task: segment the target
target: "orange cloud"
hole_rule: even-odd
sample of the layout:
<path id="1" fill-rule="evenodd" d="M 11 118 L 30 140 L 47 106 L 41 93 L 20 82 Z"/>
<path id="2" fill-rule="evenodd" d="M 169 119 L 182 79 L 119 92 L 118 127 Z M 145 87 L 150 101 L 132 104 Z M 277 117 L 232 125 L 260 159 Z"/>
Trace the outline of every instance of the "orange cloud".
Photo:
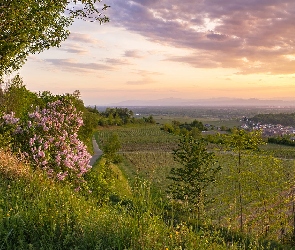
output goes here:
<path id="1" fill-rule="evenodd" d="M 181 1 L 175 0 L 134 0 L 132 1 L 115 1 L 110 13 L 112 21 L 117 25 L 142 35 L 151 41 L 175 47 L 184 48 L 191 50 L 191 55 L 180 57 L 168 57 L 167 60 L 187 63 L 196 68 L 234 68 L 241 74 L 265 73 L 270 74 L 295 74 L 294 60 L 288 60 L 285 56 L 294 56 L 295 36 L 295 2 L 291 0 L 272 0 L 242 1 L 222 0 L 209 0 L 197 1 L 185 0 Z M 126 53 L 132 56 L 132 51 Z"/>

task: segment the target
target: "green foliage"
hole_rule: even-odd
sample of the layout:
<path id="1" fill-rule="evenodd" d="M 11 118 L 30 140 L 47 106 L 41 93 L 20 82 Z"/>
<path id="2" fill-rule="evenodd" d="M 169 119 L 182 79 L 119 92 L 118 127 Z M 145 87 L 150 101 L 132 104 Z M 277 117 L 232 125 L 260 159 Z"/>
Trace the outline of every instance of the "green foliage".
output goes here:
<path id="1" fill-rule="evenodd" d="M 184 122 L 186 123 L 182 123 L 178 121 L 174 120 L 173 119 L 172 124 L 164 124 L 162 128 L 161 129 L 167 132 L 172 133 L 176 135 L 187 136 L 191 136 L 195 138 L 195 139 L 200 138 L 202 137 L 201 132 L 205 130 L 207 130 L 201 121 L 194 120 L 190 123 Z"/>
<path id="2" fill-rule="evenodd" d="M 0 79 L 5 74 L 20 68 L 25 61 L 28 55 L 40 52 L 51 47 L 59 46 L 61 42 L 67 38 L 69 34 L 68 28 L 73 22 L 75 18 L 95 20 L 99 21 L 100 23 L 108 21 L 108 17 L 102 16 L 103 11 L 108 7 L 106 5 L 97 7 L 97 3 L 101 0 L 73 0 L 69 1 L 63 0 L 44 0 L 40 1 L 30 0 L 5 0 L 0 2 Z"/>
<path id="3" fill-rule="evenodd" d="M 294 179 L 294 167 L 293 162 L 286 162 L 267 155 L 262 155 L 255 152 L 250 152 L 242 157 L 240 172 L 237 172 L 237 158 L 232 154 L 222 152 L 216 156 L 222 167 L 214 187 L 210 191 L 212 196 L 216 197 L 214 204 L 209 204 L 207 216 L 211 218 L 219 227 L 228 228 L 234 231 L 240 230 L 240 208 L 242 204 L 243 231 L 251 235 L 255 235 L 255 237 L 262 237 L 270 239 L 275 239 L 282 238 L 281 230 L 290 231 L 288 215 L 290 213 L 288 190 Z"/>
<path id="4" fill-rule="evenodd" d="M 262 138 L 262 134 L 260 130 L 255 130 L 251 132 L 248 132 L 242 129 L 238 129 L 234 128 L 231 132 L 233 132 L 229 135 L 223 135 L 225 140 L 224 140 L 227 145 L 232 149 L 240 154 L 243 150 L 258 150 L 260 145 L 264 144 L 264 142 Z"/>
<path id="5" fill-rule="evenodd" d="M 134 122 L 133 111 L 126 108 L 108 108 L 104 111 L 106 112 L 102 112 L 101 115 L 102 116 L 99 121 L 99 125 L 104 126 L 111 125 L 115 125 L 119 126 L 124 124 L 128 124 L 129 123 Z"/>
<path id="6" fill-rule="evenodd" d="M 264 145 L 263 145 L 260 147 L 262 151 L 275 157 L 283 159 L 295 159 L 295 153 L 294 148 L 293 146 L 289 146 L 276 144 L 269 143 Z"/>
<path id="7" fill-rule="evenodd" d="M 283 135 L 285 136 L 269 137 L 268 138 L 268 142 L 271 143 L 280 144 L 282 145 L 295 146 L 295 136 L 287 135 Z"/>
<path id="8" fill-rule="evenodd" d="M 146 123 L 155 124 L 156 123 L 152 115 L 148 116 L 147 118 L 145 117 L 143 117 L 144 122 Z"/>
<path id="9" fill-rule="evenodd" d="M 92 112 L 90 112 L 86 109 L 84 109 L 82 119 L 83 117 L 83 124 L 80 129 L 79 132 L 79 138 L 85 141 L 90 138 L 94 131 L 97 127 L 99 116 L 96 114 Z"/>
<path id="10" fill-rule="evenodd" d="M 184 207 L 184 203 L 177 204 L 172 202 L 173 206 L 168 206 L 162 191 L 166 189 L 173 180 L 166 179 L 172 167 L 179 168 L 181 163 L 174 161 L 171 152 L 179 137 L 160 130 L 158 126 L 143 126 L 115 127 L 99 130 L 97 135 L 102 145 L 113 132 L 117 133 L 122 145 L 122 154 L 126 159 L 120 165 L 127 177 L 133 180 L 135 175 L 151 182 L 150 196 L 163 213 L 163 218 L 167 223 L 184 221 L 188 221 L 188 225 L 173 227 L 170 240 L 179 246 L 196 249 L 289 249 L 284 246 L 280 248 L 278 243 L 280 238 L 287 237 L 280 232 L 290 232 L 291 213 L 289 204 L 288 189 L 291 184 L 294 171 L 294 161 L 281 161 L 270 156 L 266 152 L 259 150 L 259 132 L 257 140 L 249 137 L 256 135 L 245 131 L 241 132 L 246 142 L 246 147 L 242 143 L 227 145 L 231 140 L 231 135 L 216 135 L 214 140 L 221 145 L 209 145 L 214 151 L 219 163 L 222 168 L 215 176 L 216 181 L 206 188 L 207 198 L 214 198 L 213 202 L 206 203 L 203 208 L 206 213 L 199 225 L 201 229 L 200 235 L 208 239 L 208 243 L 203 245 L 204 241 L 198 241 L 200 245 L 196 245 L 184 235 L 192 235 L 190 225 L 195 225 L 195 216 L 191 209 Z M 243 233 L 238 232 L 240 227 L 239 212 L 240 204 L 243 206 Z M 241 158 L 239 174 L 238 169 L 238 148 L 240 148 Z M 242 204 L 239 201 L 239 181 L 241 185 Z M 162 200 L 156 203 L 155 193 L 159 194 Z M 251 140 L 257 142 L 257 146 L 250 145 Z M 143 195 L 136 198 L 145 199 Z M 235 144 L 240 147 L 234 149 Z M 270 239 L 265 242 L 261 239 Z M 153 210 L 153 214 L 159 214 Z M 210 227 L 216 228 L 211 231 Z M 285 146 L 280 151 L 284 151 Z M 183 227 L 183 231 L 178 229 Z M 187 213 L 183 212 L 186 208 Z"/>
<path id="11" fill-rule="evenodd" d="M 206 188 L 212 183 L 215 182 L 216 174 L 220 170 L 220 166 L 216 164 L 213 153 L 208 153 L 204 141 L 195 139 L 191 137 L 182 137 L 178 145 L 178 148 L 174 150 L 173 154 L 175 160 L 184 166 L 177 168 L 172 168 L 169 178 L 174 182 L 169 187 L 168 191 L 172 196 L 173 199 L 182 201 L 186 207 L 193 211 L 197 211 L 199 217 L 202 212 L 202 208 L 207 201 L 207 192 Z"/>
<path id="12" fill-rule="evenodd" d="M 77 89 L 73 94 L 54 95 L 48 91 L 44 91 L 37 94 L 30 91 L 26 88 L 21 77 L 17 74 L 11 81 L 6 84 L 6 88 L 3 90 L 1 90 L 0 101 L 1 104 L 0 109 L 0 115 L 13 113 L 14 116 L 22 120 L 27 120 L 28 113 L 34 112 L 36 108 L 41 109 L 47 108 L 47 104 L 58 100 L 66 100 L 72 102 L 78 112 L 82 112 L 83 124 L 80 128 L 78 133 L 79 139 L 83 141 L 90 149 L 91 146 L 90 139 L 98 123 L 99 115 L 98 113 L 93 112 L 85 107 L 83 102 L 80 98 L 80 93 Z M 0 137 L 4 138 L 0 144 L 3 145 L 8 145 L 11 140 L 9 139 L 13 133 L 12 129 L 8 134 L 8 128 L 0 127 Z"/>
<path id="13" fill-rule="evenodd" d="M 177 219 L 180 212 L 167 207 L 164 196 L 156 194 L 154 183 L 164 186 L 169 182 L 165 178 L 172 166 L 178 168 L 180 163 L 174 162 L 170 150 L 175 143 L 178 137 L 161 131 L 158 126 L 144 126 L 124 127 L 113 127 L 98 132 L 99 138 L 106 143 L 115 131 L 121 143 L 125 155 L 129 160 L 127 165 L 123 166 L 127 161 L 120 163 L 126 175 L 123 187 L 120 170 L 110 163 L 110 168 L 105 165 L 103 159 L 87 173 L 88 188 L 81 192 L 74 192 L 67 183 L 61 184 L 48 179 L 41 174 L 22 169 L 21 164 L 15 166 L 13 171 L 4 164 L 2 155 L 0 155 L 0 184 L 0 249 L 169 249 L 291 249 L 291 247 L 279 245 L 277 239 L 283 224 L 285 232 L 290 232 L 289 219 L 290 212 L 286 189 L 289 185 L 287 176 L 293 176 L 293 161 L 280 161 L 267 156 L 262 156 L 260 151 L 242 150 L 241 173 L 237 173 L 237 153 L 232 151 L 223 151 L 215 155 L 223 168 L 217 174 L 213 185 L 207 186 L 206 191 L 208 198 L 214 197 L 216 202 L 204 204 L 208 224 L 200 224 L 198 228 L 191 227 L 190 223 L 178 222 Z M 233 231 L 238 229 L 237 206 L 237 179 L 242 181 L 245 229 L 250 236 Z M 132 179 L 132 172 L 138 173 L 144 180 L 137 178 L 129 188 L 127 178 Z M 273 240 L 263 241 L 259 235 Z M 12 164 L 13 160 L 7 159 L 8 166 Z M 138 167 L 130 166 L 131 162 Z M 267 237 L 264 235 L 268 227 Z M 24 171 L 28 174 L 19 174 Z"/>
<path id="14" fill-rule="evenodd" d="M 92 193 L 74 192 L 66 182 L 62 185 L 37 172 L 32 172 L 29 168 L 25 169 L 21 164 L 12 166 L 17 172 L 22 168 L 27 172 L 26 176 L 13 174 L 9 179 L 0 172 L 0 249 L 96 249 L 100 250 L 111 249 L 128 249 L 132 250 L 143 249 L 186 249 L 190 250 L 199 249 L 228 249 L 225 240 L 215 232 L 205 231 L 194 232 L 191 227 L 183 223 L 174 226 L 171 221 L 168 225 L 163 222 L 162 213 L 165 211 L 157 211 L 155 204 L 156 197 L 152 196 L 149 183 L 138 179 L 133 188 L 133 196 L 129 203 L 123 203 L 113 206 L 106 204 L 98 205 L 102 196 L 97 197 Z M 237 249 L 237 243 L 233 242 L 231 249 Z M 3 163 L 3 154 L 0 158 L 0 167 Z M 8 164 L 15 164 L 15 162 L 8 159 Z"/>
<path id="15" fill-rule="evenodd" d="M 105 161 L 100 160 L 86 175 L 85 178 L 86 182 L 86 188 L 83 192 L 89 192 L 90 199 L 93 199 L 98 202 L 96 203 L 100 206 L 107 203 L 112 193 L 113 188 L 114 184 L 114 180 L 112 172 L 110 170 L 109 166 L 107 166 Z"/>
<path id="16" fill-rule="evenodd" d="M 253 151 L 258 150 L 260 145 L 264 143 L 261 136 L 261 131 L 257 130 L 251 131 L 253 132 L 248 132 L 242 129 L 233 129 L 232 134 L 228 135 L 224 135 L 224 141 L 227 146 L 229 146 L 232 151 L 237 153 L 238 161 L 236 167 L 236 172 L 238 177 L 235 181 L 237 186 L 237 190 L 236 199 L 238 200 L 238 204 L 237 210 L 239 210 L 240 231 L 243 232 L 244 228 L 244 200 L 243 194 L 245 193 L 243 182 L 244 181 L 242 173 L 243 173 L 242 155 L 244 150 Z"/>
<path id="17" fill-rule="evenodd" d="M 17 127 L 17 125 L 15 124 L 6 124 L 5 119 L 4 120 L 5 113 L 0 111 L 0 149 L 5 148 L 3 149 L 10 150 L 14 142 L 14 137 L 12 136 Z"/>
<path id="18" fill-rule="evenodd" d="M 21 117 L 27 113 L 29 111 L 33 111 L 32 106 L 36 106 L 38 102 L 38 98 L 36 94 L 28 90 L 27 89 L 24 84 L 22 78 L 18 75 L 16 75 L 10 82 L 6 83 L 6 87 L 3 91 L 2 89 L 1 99 L 1 103 L 0 110 L 4 111 L 5 113 L 9 113 L 14 112 L 16 117 Z"/>
<path id="19" fill-rule="evenodd" d="M 114 162 L 119 162 L 120 160 L 120 156 L 116 154 L 120 149 L 121 148 L 121 144 L 119 140 L 118 135 L 114 133 L 111 136 L 103 147 L 104 156 L 107 160 L 107 163 Z"/>
<path id="20" fill-rule="evenodd" d="M 163 130 L 169 133 L 173 133 L 175 129 L 173 126 L 174 125 L 168 124 L 167 123 L 163 125 L 162 130 Z"/>
<path id="21" fill-rule="evenodd" d="M 259 114 L 255 115 L 252 119 L 251 117 L 250 120 L 256 123 L 261 122 L 259 123 L 266 124 L 280 124 L 284 126 L 294 126 L 295 122 L 295 113 L 291 113 L 289 114 L 285 113 L 281 113 L 277 114 L 270 113 L 268 114 Z"/>

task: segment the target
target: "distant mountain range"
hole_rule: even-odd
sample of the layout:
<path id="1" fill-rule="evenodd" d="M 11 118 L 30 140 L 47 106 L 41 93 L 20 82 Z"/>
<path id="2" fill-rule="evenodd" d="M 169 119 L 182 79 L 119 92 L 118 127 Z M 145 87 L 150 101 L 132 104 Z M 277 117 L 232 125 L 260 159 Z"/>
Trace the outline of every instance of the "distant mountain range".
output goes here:
<path id="1" fill-rule="evenodd" d="M 284 107 L 295 106 L 295 98 L 293 101 L 289 100 L 264 100 L 253 98 L 248 99 L 234 98 L 222 98 L 200 99 L 198 100 L 190 99 L 174 98 L 170 97 L 172 98 L 168 98 L 153 100 L 129 100 L 116 103 L 112 103 L 106 106 L 126 107 L 129 106 L 213 106 L 224 106 L 222 107 L 231 106 L 249 106 L 253 107 L 253 106 L 257 107 L 264 106 L 276 106 L 274 107 L 282 106 Z"/>

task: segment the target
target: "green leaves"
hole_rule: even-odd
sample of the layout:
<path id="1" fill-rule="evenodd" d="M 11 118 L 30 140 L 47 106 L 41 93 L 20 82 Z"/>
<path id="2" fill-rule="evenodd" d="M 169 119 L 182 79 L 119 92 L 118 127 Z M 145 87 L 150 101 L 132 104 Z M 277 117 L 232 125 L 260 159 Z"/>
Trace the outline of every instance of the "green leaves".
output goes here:
<path id="1" fill-rule="evenodd" d="M 206 197 L 206 188 L 215 181 L 215 177 L 220 168 L 216 163 L 215 158 L 213 153 L 207 152 L 206 146 L 203 140 L 198 140 L 191 137 L 181 137 L 178 147 L 173 153 L 175 160 L 183 165 L 182 167 L 172 169 L 168 178 L 174 182 L 169 186 L 168 191 L 172 196 L 173 199 L 185 202 L 194 210 L 195 208 L 199 209 L 203 204 Z"/>
<path id="2" fill-rule="evenodd" d="M 259 145 L 265 144 L 264 143 L 262 139 L 261 132 L 260 130 L 255 130 L 251 132 L 248 132 L 242 129 L 234 129 L 231 135 L 230 136 L 226 136 L 225 141 L 227 145 L 235 151 L 239 152 L 243 150 L 257 150 Z"/>
<path id="3" fill-rule="evenodd" d="M 32 0 L 3 0 L 0 4 L 0 80 L 3 75 L 19 69 L 23 64 L 29 54 L 39 53 L 46 49 L 57 46 L 68 37 L 69 33 L 68 28 L 73 22 L 75 18 L 88 19 L 99 21 L 100 23 L 108 21 L 108 18 L 102 14 L 108 6 L 104 6 L 99 9 L 96 4 L 101 0 L 83 0 L 79 1 L 75 0 L 70 1 L 62 0 L 44 0 L 40 1 Z"/>
<path id="4" fill-rule="evenodd" d="M 117 154 L 117 153 L 121 147 L 121 144 L 119 140 L 118 135 L 114 133 L 115 134 L 112 134 L 108 141 L 103 147 L 103 151 L 105 156 L 107 160 L 107 163 L 114 161 L 115 162 L 119 160 L 120 161 L 119 157 Z"/>

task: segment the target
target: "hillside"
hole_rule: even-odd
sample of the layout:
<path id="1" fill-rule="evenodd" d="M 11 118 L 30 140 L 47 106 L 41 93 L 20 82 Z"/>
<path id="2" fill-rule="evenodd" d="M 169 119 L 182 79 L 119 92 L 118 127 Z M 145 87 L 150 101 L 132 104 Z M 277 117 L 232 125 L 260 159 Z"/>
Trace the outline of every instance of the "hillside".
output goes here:
<path id="1" fill-rule="evenodd" d="M 227 249 L 226 243 L 216 239 L 215 236 L 205 231 L 194 233 L 186 224 L 179 224 L 175 226 L 163 220 L 164 211 L 159 210 L 155 197 L 151 196 L 150 188 L 147 182 L 141 180 L 134 186 L 130 187 L 120 170 L 115 165 L 111 168 L 117 177 L 112 180 L 114 184 L 111 188 L 110 182 L 104 183 L 106 179 L 102 179 L 103 162 L 98 163 L 87 178 L 88 184 L 95 183 L 96 189 L 92 189 L 91 192 L 74 192 L 70 184 L 60 183 L 49 179 L 41 172 L 31 170 L 29 166 L 19 161 L 9 153 L 0 151 L 0 210 L 1 214 L 0 227 L 0 249 L 129 249 L 177 249 L 181 247 L 187 249 Z"/>
<path id="2" fill-rule="evenodd" d="M 15 79 L 11 87 L 2 93 L 0 111 L 0 249 L 147 249 L 255 249 L 290 249 L 293 243 L 293 217 L 291 188 L 294 182 L 294 152 L 288 148 L 264 148 L 259 132 L 249 132 L 233 127 L 224 134 L 218 133 L 218 124 L 225 124 L 217 118 L 222 114 L 228 126 L 239 124 L 235 118 L 238 111 L 229 116 L 228 110 L 217 110 L 201 120 L 217 123 L 207 128 L 212 132 L 203 136 L 204 124 L 191 116 L 186 117 L 183 122 L 176 121 L 174 115 L 157 123 L 152 115 L 135 117 L 132 111 L 125 108 L 109 108 L 102 112 L 90 107 L 85 107 L 77 94 L 54 95 L 48 92 L 36 94 L 29 91 Z M 89 152 L 98 152 L 90 147 L 93 135 L 104 155 L 89 165 L 91 156 Z M 13 96 L 24 102 L 13 102 Z M 288 160 L 280 159 L 288 156 Z"/>

